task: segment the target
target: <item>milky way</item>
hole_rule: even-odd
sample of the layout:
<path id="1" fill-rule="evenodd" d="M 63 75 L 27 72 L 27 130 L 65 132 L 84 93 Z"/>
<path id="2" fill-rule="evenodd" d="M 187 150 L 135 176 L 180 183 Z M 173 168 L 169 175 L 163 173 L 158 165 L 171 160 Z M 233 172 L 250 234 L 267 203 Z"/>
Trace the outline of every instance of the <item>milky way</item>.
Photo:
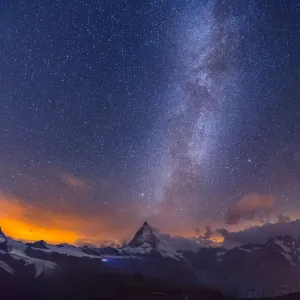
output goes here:
<path id="1" fill-rule="evenodd" d="M 174 98 L 170 101 L 174 106 L 168 110 L 166 119 L 162 126 L 165 133 L 161 141 L 165 148 L 165 153 L 160 163 L 157 188 L 160 192 L 156 195 L 155 200 L 161 204 L 161 213 L 165 215 L 169 213 L 174 216 L 175 221 L 178 216 L 197 218 L 201 212 L 208 204 L 209 199 L 206 194 L 205 187 L 213 178 L 213 172 L 214 164 L 219 164 L 220 139 L 221 133 L 227 130 L 224 116 L 232 100 L 230 96 L 236 92 L 236 79 L 237 73 L 234 59 L 238 50 L 240 18 L 235 17 L 230 5 L 219 2 L 210 2 L 206 4 L 191 5 L 176 23 L 177 33 L 175 39 L 179 46 L 175 59 L 178 65 L 176 80 L 171 86 L 172 91 L 168 96 Z"/>

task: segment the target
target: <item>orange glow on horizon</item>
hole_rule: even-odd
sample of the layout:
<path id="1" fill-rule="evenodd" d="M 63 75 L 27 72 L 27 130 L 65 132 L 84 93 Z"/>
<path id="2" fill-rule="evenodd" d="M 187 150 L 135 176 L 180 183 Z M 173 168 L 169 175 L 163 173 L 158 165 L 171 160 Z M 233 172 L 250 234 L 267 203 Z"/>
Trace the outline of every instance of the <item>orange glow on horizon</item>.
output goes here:
<path id="1" fill-rule="evenodd" d="M 0 225 L 6 235 L 18 240 L 29 242 L 37 241 L 42 239 L 51 244 L 67 243 L 76 245 L 80 245 L 89 243 L 98 246 L 102 245 L 104 241 L 119 243 L 126 238 L 132 238 L 135 232 L 141 224 L 125 223 L 109 215 L 101 215 L 101 211 L 95 207 L 95 214 L 91 215 L 85 215 L 80 212 L 74 212 L 70 207 L 63 213 L 59 211 L 54 211 L 34 205 L 29 205 L 20 199 L 4 194 L 0 192 Z M 199 224 L 198 233 L 194 230 L 192 224 L 189 231 L 184 227 L 171 230 L 165 230 L 172 236 L 180 236 L 188 238 L 199 237 L 205 235 L 205 227 Z M 254 222 L 246 222 L 237 226 L 231 226 L 226 228 L 231 232 L 242 230 L 250 226 L 259 225 Z M 215 230 L 209 240 L 216 244 L 222 244 L 224 240 L 223 236 Z M 224 224 L 213 224 L 218 228 L 222 228 Z M 207 224 L 209 220 L 203 220 L 203 224 Z M 156 224 L 155 219 L 152 223 Z"/>
<path id="2" fill-rule="evenodd" d="M 38 207 L 24 204 L 23 202 L 16 198 L 4 195 L 0 193 L 0 205 L 1 209 L 0 214 L 0 225 L 6 235 L 10 237 L 28 242 L 36 241 L 42 239 L 50 243 L 64 243 L 77 244 L 81 241 L 98 244 L 101 240 L 105 240 L 106 236 L 97 231 L 92 230 L 93 234 L 87 232 L 86 227 L 96 228 L 99 223 L 99 228 L 101 224 L 97 219 L 97 225 L 95 220 L 91 220 L 90 224 L 85 224 L 87 223 L 85 219 L 76 214 L 62 215 L 58 213 L 53 213 Z"/>
<path id="3" fill-rule="evenodd" d="M 31 224 L 26 224 L 25 222 L 19 221 L 15 219 L 5 218 L 1 218 L 1 222 L 3 230 L 4 230 L 5 234 L 15 239 L 22 240 L 28 242 L 33 242 L 42 239 L 50 243 L 64 243 L 64 242 L 72 244 L 76 244 L 76 242 L 80 237 L 73 232 L 58 229 L 44 228 L 38 227 Z"/>
<path id="4" fill-rule="evenodd" d="M 29 242 L 33 242 L 42 239 L 51 244 L 67 243 L 77 245 L 84 243 L 88 243 L 100 245 L 102 241 L 107 240 L 112 236 L 114 236 L 114 232 L 110 232 L 104 229 L 100 220 L 91 218 L 88 221 L 80 215 L 72 213 L 66 214 L 53 213 L 50 211 L 36 206 L 28 205 L 16 198 L 5 195 L 0 193 L 0 225 L 6 235 L 18 240 Z M 124 231 L 117 230 L 117 235 L 113 242 L 117 242 L 121 240 L 124 235 L 129 232 L 130 237 L 134 235 L 136 228 L 127 228 L 127 232 L 123 227 Z M 223 243 L 223 237 L 219 235 L 214 235 L 209 239 L 213 242 L 218 243 Z M 179 236 L 192 237 L 191 232 L 178 232 Z"/>
<path id="5" fill-rule="evenodd" d="M 219 235 L 215 235 L 217 236 L 213 236 L 209 239 L 213 242 L 216 243 L 223 243 L 224 241 L 224 237 Z"/>

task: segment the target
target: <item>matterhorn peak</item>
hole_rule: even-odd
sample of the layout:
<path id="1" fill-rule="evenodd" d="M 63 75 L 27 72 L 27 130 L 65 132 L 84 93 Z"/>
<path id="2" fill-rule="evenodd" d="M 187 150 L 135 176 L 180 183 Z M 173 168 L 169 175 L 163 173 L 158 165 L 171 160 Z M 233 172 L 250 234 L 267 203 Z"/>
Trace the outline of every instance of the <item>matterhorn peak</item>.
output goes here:
<path id="1" fill-rule="evenodd" d="M 151 227 L 149 223 L 146 221 L 144 221 L 143 226 L 147 226 Z"/>
<path id="2" fill-rule="evenodd" d="M 166 244 L 165 244 L 164 240 L 160 240 L 158 232 L 155 230 L 145 221 L 136 233 L 131 241 L 127 245 L 123 250 L 127 252 L 127 253 L 141 255 L 153 253 L 160 254 L 161 256 L 170 258 L 178 260 L 182 260 L 183 256 L 172 249 Z"/>
<path id="3" fill-rule="evenodd" d="M 158 243 L 158 239 L 154 233 L 152 227 L 145 221 L 142 226 L 136 233 L 134 237 L 128 244 L 128 246 L 134 248 L 142 246 L 143 244 L 147 244 L 151 246 L 153 249 L 156 248 L 156 247 Z"/>

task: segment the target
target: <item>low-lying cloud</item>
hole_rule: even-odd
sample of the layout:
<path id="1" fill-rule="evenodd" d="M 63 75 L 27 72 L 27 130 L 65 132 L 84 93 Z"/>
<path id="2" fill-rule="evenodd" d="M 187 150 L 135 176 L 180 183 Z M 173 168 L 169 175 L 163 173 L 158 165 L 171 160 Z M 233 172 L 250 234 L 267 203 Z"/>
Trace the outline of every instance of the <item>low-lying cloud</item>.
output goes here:
<path id="1" fill-rule="evenodd" d="M 227 224 L 238 224 L 241 220 L 245 220 L 257 218 L 263 219 L 266 216 L 273 210 L 275 202 L 273 196 L 269 195 L 250 194 L 245 196 L 236 203 L 228 212 L 226 216 L 225 220 Z"/>
<path id="2" fill-rule="evenodd" d="M 279 222 L 274 224 L 270 223 L 267 223 L 261 226 L 257 226 L 244 230 L 236 232 L 230 232 L 223 228 L 217 231 L 223 236 L 224 240 L 223 245 L 228 248 L 235 247 L 233 246 L 238 246 L 250 243 L 255 244 L 265 243 L 270 237 L 279 236 L 289 235 L 295 238 L 300 238 L 300 221 L 298 218 L 297 220 L 288 222 Z"/>
<path id="3" fill-rule="evenodd" d="M 196 239 L 191 238 L 187 238 L 180 236 L 172 236 L 168 234 L 164 233 L 165 234 L 159 234 L 159 239 L 165 244 L 172 249 L 177 250 L 188 251 L 192 251 L 196 252 L 199 248 L 200 246 Z"/>

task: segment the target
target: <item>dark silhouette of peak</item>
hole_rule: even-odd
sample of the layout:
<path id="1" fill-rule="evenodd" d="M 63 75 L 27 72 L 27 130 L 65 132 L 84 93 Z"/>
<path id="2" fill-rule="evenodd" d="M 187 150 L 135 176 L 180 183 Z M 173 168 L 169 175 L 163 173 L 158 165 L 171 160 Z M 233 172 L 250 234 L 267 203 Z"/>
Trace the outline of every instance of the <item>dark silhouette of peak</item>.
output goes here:
<path id="1" fill-rule="evenodd" d="M 1 226 L 0 228 L 0 236 L 5 236 L 5 234 L 3 232 Z"/>
<path id="2" fill-rule="evenodd" d="M 144 244 L 149 244 L 153 249 L 156 248 L 159 241 L 155 234 L 154 233 L 152 227 L 145 221 L 143 224 L 143 225 L 136 233 L 134 237 L 128 244 L 128 246 L 133 248 L 142 246 Z"/>
<path id="3" fill-rule="evenodd" d="M 7 238 L 1 229 L 0 227 L 0 250 L 7 252 L 8 251 L 7 244 Z"/>

